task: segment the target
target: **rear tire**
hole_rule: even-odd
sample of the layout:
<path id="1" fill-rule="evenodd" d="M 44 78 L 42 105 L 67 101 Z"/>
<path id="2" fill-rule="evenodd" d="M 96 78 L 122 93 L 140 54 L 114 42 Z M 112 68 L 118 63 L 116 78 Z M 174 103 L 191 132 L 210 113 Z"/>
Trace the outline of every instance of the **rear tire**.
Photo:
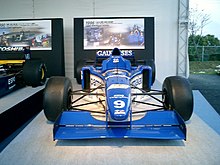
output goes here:
<path id="1" fill-rule="evenodd" d="M 144 69 L 142 75 L 142 89 L 145 91 L 150 91 L 151 87 L 151 82 L 149 81 L 149 77 L 153 75 L 150 75 L 149 70 L 148 69 Z"/>
<path id="2" fill-rule="evenodd" d="M 83 61 L 78 61 L 76 68 L 76 80 L 78 84 L 81 84 L 81 73 L 82 67 L 86 66 L 85 65 L 85 62 Z"/>
<path id="3" fill-rule="evenodd" d="M 156 69 L 155 64 L 153 60 L 146 60 L 145 66 L 146 65 L 147 65 L 151 67 L 152 71 L 152 84 L 151 84 L 152 86 L 155 81 Z"/>
<path id="4" fill-rule="evenodd" d="M 71 97 L 70 93 L 72 90 L 72 84 L 70 79 L 65 77 L 57 76 L 55 77 L 51 77 L 48 81 L 45 88 L 44 92 L 44 96 L 43 101 L 44 111 L 46 118 L 50 121 L 54 122 L 63 110 L 69 109 L 71 104 Z"/>
<path id="5" fill-rule="evenodd" d="M 184 120 L 185 121 L 189 120 L 192 115 L 193 111 L 193 97 L 192 90 L 191 88 L 188 80 L 182 77 L 178 76 L 170 76 L 172 77 L 168 77 L 164 80 L 163 87 L 162 86 L 164 94 L 163 96 L 164 106 L 165 109 L 172 109 L 178 112 L 180 115 Z"/>
<path id="6" fill-rule="evenodd" d="M 90 90 L 90 70 L 84 70 L 83 73 L 84 86 L 83 90 Z"/>
<path id="7" fill-rule="evenodd" d="M 35 87 L 38 86 L 44 85 L 46 80 L 46 68 L 45 64 L 41 61 L 37 60 L 26 60 L 23 67 L 23 76 L 25 84 L 31 86 Z"/>

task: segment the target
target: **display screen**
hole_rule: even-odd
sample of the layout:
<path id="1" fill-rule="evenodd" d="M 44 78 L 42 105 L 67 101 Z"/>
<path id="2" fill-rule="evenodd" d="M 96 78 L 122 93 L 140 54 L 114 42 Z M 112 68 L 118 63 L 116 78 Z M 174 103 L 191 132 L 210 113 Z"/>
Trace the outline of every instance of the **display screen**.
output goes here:
<path id="1" fill-rule="evenodd" d="M 1 51 L 8 51 L 12 50 L 17 47 L 31 46 L 30 47 L 31 50 L 52 50 L 52 41 L 51 37 L 52 35 L 51 24 L 51 20 L 21 20 L 17 21 L 0 21 L 0 45 Z"/>
<path id="2" fill-rule="evenodd" d="M 112 18 L 104 19 L 99 18 L 95 19 L 84 19 L 83 22 L 83 31 L 84 35 L 83 40 L 83 44 L 84 50 L 103 49 L 112 49 L 116 47 L 120 48 L 121 49 L 145 49 L 145 31 L 144 18 Z"/>

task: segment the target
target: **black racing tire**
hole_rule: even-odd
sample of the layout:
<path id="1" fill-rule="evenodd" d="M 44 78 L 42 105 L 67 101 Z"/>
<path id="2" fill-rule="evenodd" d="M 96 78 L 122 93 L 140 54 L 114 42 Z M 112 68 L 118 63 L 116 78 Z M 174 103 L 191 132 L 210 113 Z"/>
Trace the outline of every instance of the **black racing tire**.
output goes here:
<path id="1" fill-rule="evenodd" d="M 77 83 L 80 84 L 81 84 L 81 73 L 82 67 L 86 66 L 85 65 L 85 61 L 78 61 L 76 67 L 76 77 L 75 75 Z"/>
<path id="2" fill-rule="evenodd" d="M 146 60 L 145 65 L 147 65 L 151 67 L 152 71 L 152 84 L 150 85 L 153 85 L 155 81 L 156 69 L 154 60 Z"/>
<path id="3" fill-rule="evenodd" d="M 90 70 L 84 70 L 83 73 L 84 86 L 83 90 L 90 90 Z"/>
<path id="4" fill-rule="evenodd" d="M 151 87 L 151 85 L 149 81 L 147 80 L 149 80 L 149 76 L 152 76 L 148 74 L 150 74 L 148 69 L 144 69 L 142 75 L 142 89 L 146 91 L 150 91 Z"/>
<path id="5" fill-rule="evenodd" d="M 34 87 L 44 85 L 46 80 L 46 67 L 44 63 L 42 61 L 38 60 L 26 60 L 23 66 L 23 78 L 26 85 L 32 86 Z"/>
<path id="6" fill-rule="evenodd" d="M 72 84 L 70 79 L 65 77 L 59 76 L 54 76 L 49 79 L 46 85 L 44 92 L 43 102 L 44 112 L 45 115 L 48 120 L 54 122 L 63 110 L 66 110 L 70 108 L 71 102 L 71 97 L 70 93 L 72 90 Z"/>
<path id="7" fill-rule="evenodd" d="M 168 77 L 164 80 L 162 88 L 164 93 L 163 96 L 164 109 L 171 109 L 176 111 L 183 119 L 185 121 L 189 120 L 191 118 L 193 111 L 193 96 L 191 87 L 189 81 L 185 78 L 178 76 L 170 76 L 172 77 Z"/>

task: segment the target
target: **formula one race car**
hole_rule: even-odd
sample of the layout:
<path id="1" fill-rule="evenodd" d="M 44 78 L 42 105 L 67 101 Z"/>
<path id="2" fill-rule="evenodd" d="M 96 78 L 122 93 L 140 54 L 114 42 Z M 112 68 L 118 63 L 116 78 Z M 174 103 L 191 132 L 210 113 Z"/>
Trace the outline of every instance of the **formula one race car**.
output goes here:
<path id="1" fill-rule="evenodd" d="M 45 72 L 46 74 L 46 67 L 44 63 L 42 61 L 38 60 L 0 60 L 0 97 L 1 97 L 11 92 L 16 89 L 17 89 L 26 85 L 32 86 L 34 87 L 42 85 L 45 83 L 46 77 Z"/>
<path id="2" fill-rule="evenodd" d="M 114 48 L 109 58 L 104 60 L 101 66 L 92 65 L 83 67 L 81 72 L 82 84 L 82 90 L 72 91 L 72 85 L 70 79 L 63 77 L 51 77 L 47 82 L 44 93 L 44 111 L 46 118 L 50 121 L 54 122 L 53 136 L 54 140 L 59 139 L 82 139 L 105 138 L 137 138 L 160 139 L 186 139 L 186 128 L 185 121 L 189 120 L 193 112 L 193 97 L 191 88 L 187 79 L 177 76 L 167 77 L 163 83 L 162 90 L 155 90 L 151 89 L 153 84 L 152 77 L 152 67 L 145 65 L 131 65 L 130 61 L 122 57 L 120 49 Z"/>

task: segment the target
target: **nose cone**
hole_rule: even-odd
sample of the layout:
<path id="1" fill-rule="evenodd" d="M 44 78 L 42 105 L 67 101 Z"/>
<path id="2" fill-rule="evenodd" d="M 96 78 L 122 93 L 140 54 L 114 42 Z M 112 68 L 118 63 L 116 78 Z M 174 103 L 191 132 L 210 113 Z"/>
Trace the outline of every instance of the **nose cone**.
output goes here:
<path id="1" fill-rule="evenodd" d="M 113 73 L 110 75 L 108 77 L 106 81 L 106 100 L 108 109 L 108 113 L 109 113 L 111 118 L 114 120 L 118 121 L 127 120 L 130 112 L 131 111 L 130 107 L 131 101 L 131 92 L 130 81 L 128 76 L 126 76 L 126 72 L 128 71 L 121 71 L 121 73 L 119 74 Z"/>
<path id="2" fill-rule="evenodd" d="M 130 90 L 131 90 L 129 86 L 121 85 L 116 85 L 118 86 L 114 86 L 114 88 L 109 88 L 107 94 L 107 100 L 108 110 L 112 119 L 115 120 L 120 121 L 125 120 L 128 118 L 130 110 Z"/>
<path id="3" fill-rule="evenodd" d="M 115 120 L 119 121 L 126 120 L 128 117 L 128 112 L 127 114 L 125 110 L 115 109 L 117 110 L 114 110 L 112 115 L 110 116 Z"/>

